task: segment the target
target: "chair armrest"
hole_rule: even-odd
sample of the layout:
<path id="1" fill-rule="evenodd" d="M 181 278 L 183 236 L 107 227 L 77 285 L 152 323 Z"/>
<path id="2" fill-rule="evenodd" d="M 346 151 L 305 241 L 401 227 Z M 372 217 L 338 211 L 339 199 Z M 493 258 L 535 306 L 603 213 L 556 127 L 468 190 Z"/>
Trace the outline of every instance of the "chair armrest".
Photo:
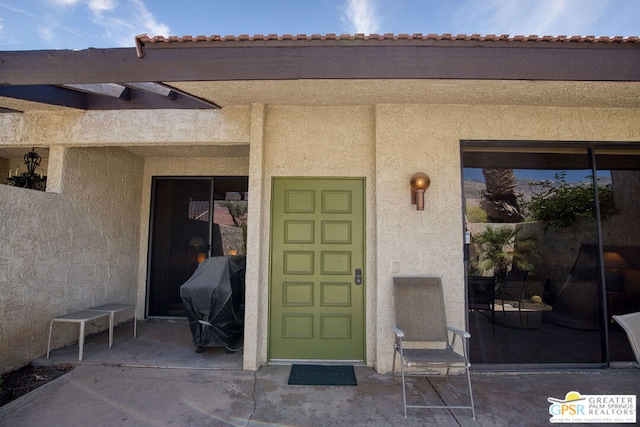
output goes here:
<path id="1" fill-rule="evenodd" d="M 449 326 L 447 326 L 447 329 L 455 334 L 460 336 L 463 338 L 467 338 L 467 339 L 471 337 L 470 333 L 466 331 L 455 327 Z"/>
<path id="2" fill-rule="evenodd" d="M 404 336 L 404 332 L 397 327 L 395 326 L 393 326 L 392 329 L 396 337 L 403 338 Z"/>

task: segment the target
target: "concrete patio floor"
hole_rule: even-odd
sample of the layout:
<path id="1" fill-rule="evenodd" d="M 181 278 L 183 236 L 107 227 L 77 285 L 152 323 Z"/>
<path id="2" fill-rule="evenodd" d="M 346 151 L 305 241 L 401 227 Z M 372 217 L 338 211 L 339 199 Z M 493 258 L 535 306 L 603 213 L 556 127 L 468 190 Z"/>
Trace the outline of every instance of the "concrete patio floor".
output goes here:
<path id="1" fill-rule="evenodd" d="M 133 338 L 131 324 L 115 328 L 113 348 L 108 349 L 108 335 L 104 333 L 86 339 L 83 362 L 78 362 L 78 347 L 74 345 L 52 351 L 50 359 L 42 358 L 33 361 L 33 365 L 71 364 L 77 366 L 71 372 L 0 408 L 0 426 L 244 426 L 367 426 L 426 425 L 537 426 L 550 424 L 548 396 L 563 399 L 570 390 L 584 394 L 640 395 L 640 369 L 504 373 L 472 372 L 472 380 L 477 419 L 473 420 L 468 410 L 438 410 L 410 409 L 408 418 L 404 419 L 400 380 L 376 373 L 372 368 L 355 366 L 358 385 L 354 387 L 287 386 L 290 366 L 265 366 L 255 372 L 242 370 L 242 351 L 228 354 L 223 348 L 209 348 L 204 353 L 196 354 L 186 321 L 150 321 L 138 322 L 138 338 Z M 408 398 L 415 403 L 466 402 L 465 377 L 455 376 L 447 384 L 441 379 L 411 378 Z"/>

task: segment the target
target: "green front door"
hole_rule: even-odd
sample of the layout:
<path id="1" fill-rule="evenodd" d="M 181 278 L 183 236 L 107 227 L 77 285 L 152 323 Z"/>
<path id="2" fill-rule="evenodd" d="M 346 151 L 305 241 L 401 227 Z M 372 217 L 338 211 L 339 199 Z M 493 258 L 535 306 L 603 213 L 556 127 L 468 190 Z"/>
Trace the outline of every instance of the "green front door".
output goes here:
<path id="1" fill-rule="evenodd" d="M 269 353 L 270 360 L 364 360 L 364 293 L 365 287 L 364 266 L 364 179 L 341 178 L 337 179 L 315 178 L 273 178 L 272 194 Z"/>

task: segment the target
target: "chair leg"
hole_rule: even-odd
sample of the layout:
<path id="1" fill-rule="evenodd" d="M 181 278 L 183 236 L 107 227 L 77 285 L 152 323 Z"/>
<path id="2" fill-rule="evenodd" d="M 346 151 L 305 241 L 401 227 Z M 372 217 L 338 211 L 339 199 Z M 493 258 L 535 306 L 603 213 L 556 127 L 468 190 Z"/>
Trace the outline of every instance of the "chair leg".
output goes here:
<path id="1" fill-rule="evenodd" d="M 474 420 L 476 419 L 474 402 L 473 397 L 472 387 L 471 384 L 469 367 L 467 366 L 466 370 L 467 376 L 469 393 L 471 404 L 471 408 L 472 416 Z"/>
<path id="2" fill-rule="evenodd" d="M 397 352 L 395 346 L 394 347 L 394 353 L 392 367 L 392 379 L 396 378 L 395 377 L 395 368 L 396 358 Z"/>
<path id="3" fill-rule="evenodd" d="M 402 382 L 403 406 L 404 408 L 404 417 L 407 418 L 407 407 L 406 394 L 405 381 L 404 362 L 404 358 L 402 353 L 401 352 L 400 359 L 401 374 Z"/>
<path id="4" fill-rule="evenodd" d="M 52 333 L 52 326 L 54 321 L 52 320 L 50 323 L 49 333 L 48 342 L 47 353 L 47 357 L 45 358 L 49 359 L 50 350 L 50 346 Z"/>

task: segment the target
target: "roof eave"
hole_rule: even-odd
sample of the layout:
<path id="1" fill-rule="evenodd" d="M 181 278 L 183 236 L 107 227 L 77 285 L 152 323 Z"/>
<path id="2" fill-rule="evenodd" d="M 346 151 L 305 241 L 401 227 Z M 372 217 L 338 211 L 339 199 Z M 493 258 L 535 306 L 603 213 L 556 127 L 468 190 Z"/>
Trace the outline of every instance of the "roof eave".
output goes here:
<path id="1" fill-rule="evenodd" d="M 18 51 L 0 52 L 0 85 L 85 84 L 119 82 L 150 82 L 321 79 L 442 79 L 600 81 L 640 81 L 640 41 L 636 38 L 616 38 L 616 42 L 598 42 L 584 38 L 563 42 L 542 38 L 517 40 L 500 36 L 496 40 L 471 36 L 453 36 L 449 38 L 387 36 L 362 38 L 357 36 L 328 38 L 301 37 L 259 38 L 239 37 L 208 40 L 179 38 L 166 41 L 142 35 L 136 38 L 137 48 L 91 49 L 76 51 Z"/>

